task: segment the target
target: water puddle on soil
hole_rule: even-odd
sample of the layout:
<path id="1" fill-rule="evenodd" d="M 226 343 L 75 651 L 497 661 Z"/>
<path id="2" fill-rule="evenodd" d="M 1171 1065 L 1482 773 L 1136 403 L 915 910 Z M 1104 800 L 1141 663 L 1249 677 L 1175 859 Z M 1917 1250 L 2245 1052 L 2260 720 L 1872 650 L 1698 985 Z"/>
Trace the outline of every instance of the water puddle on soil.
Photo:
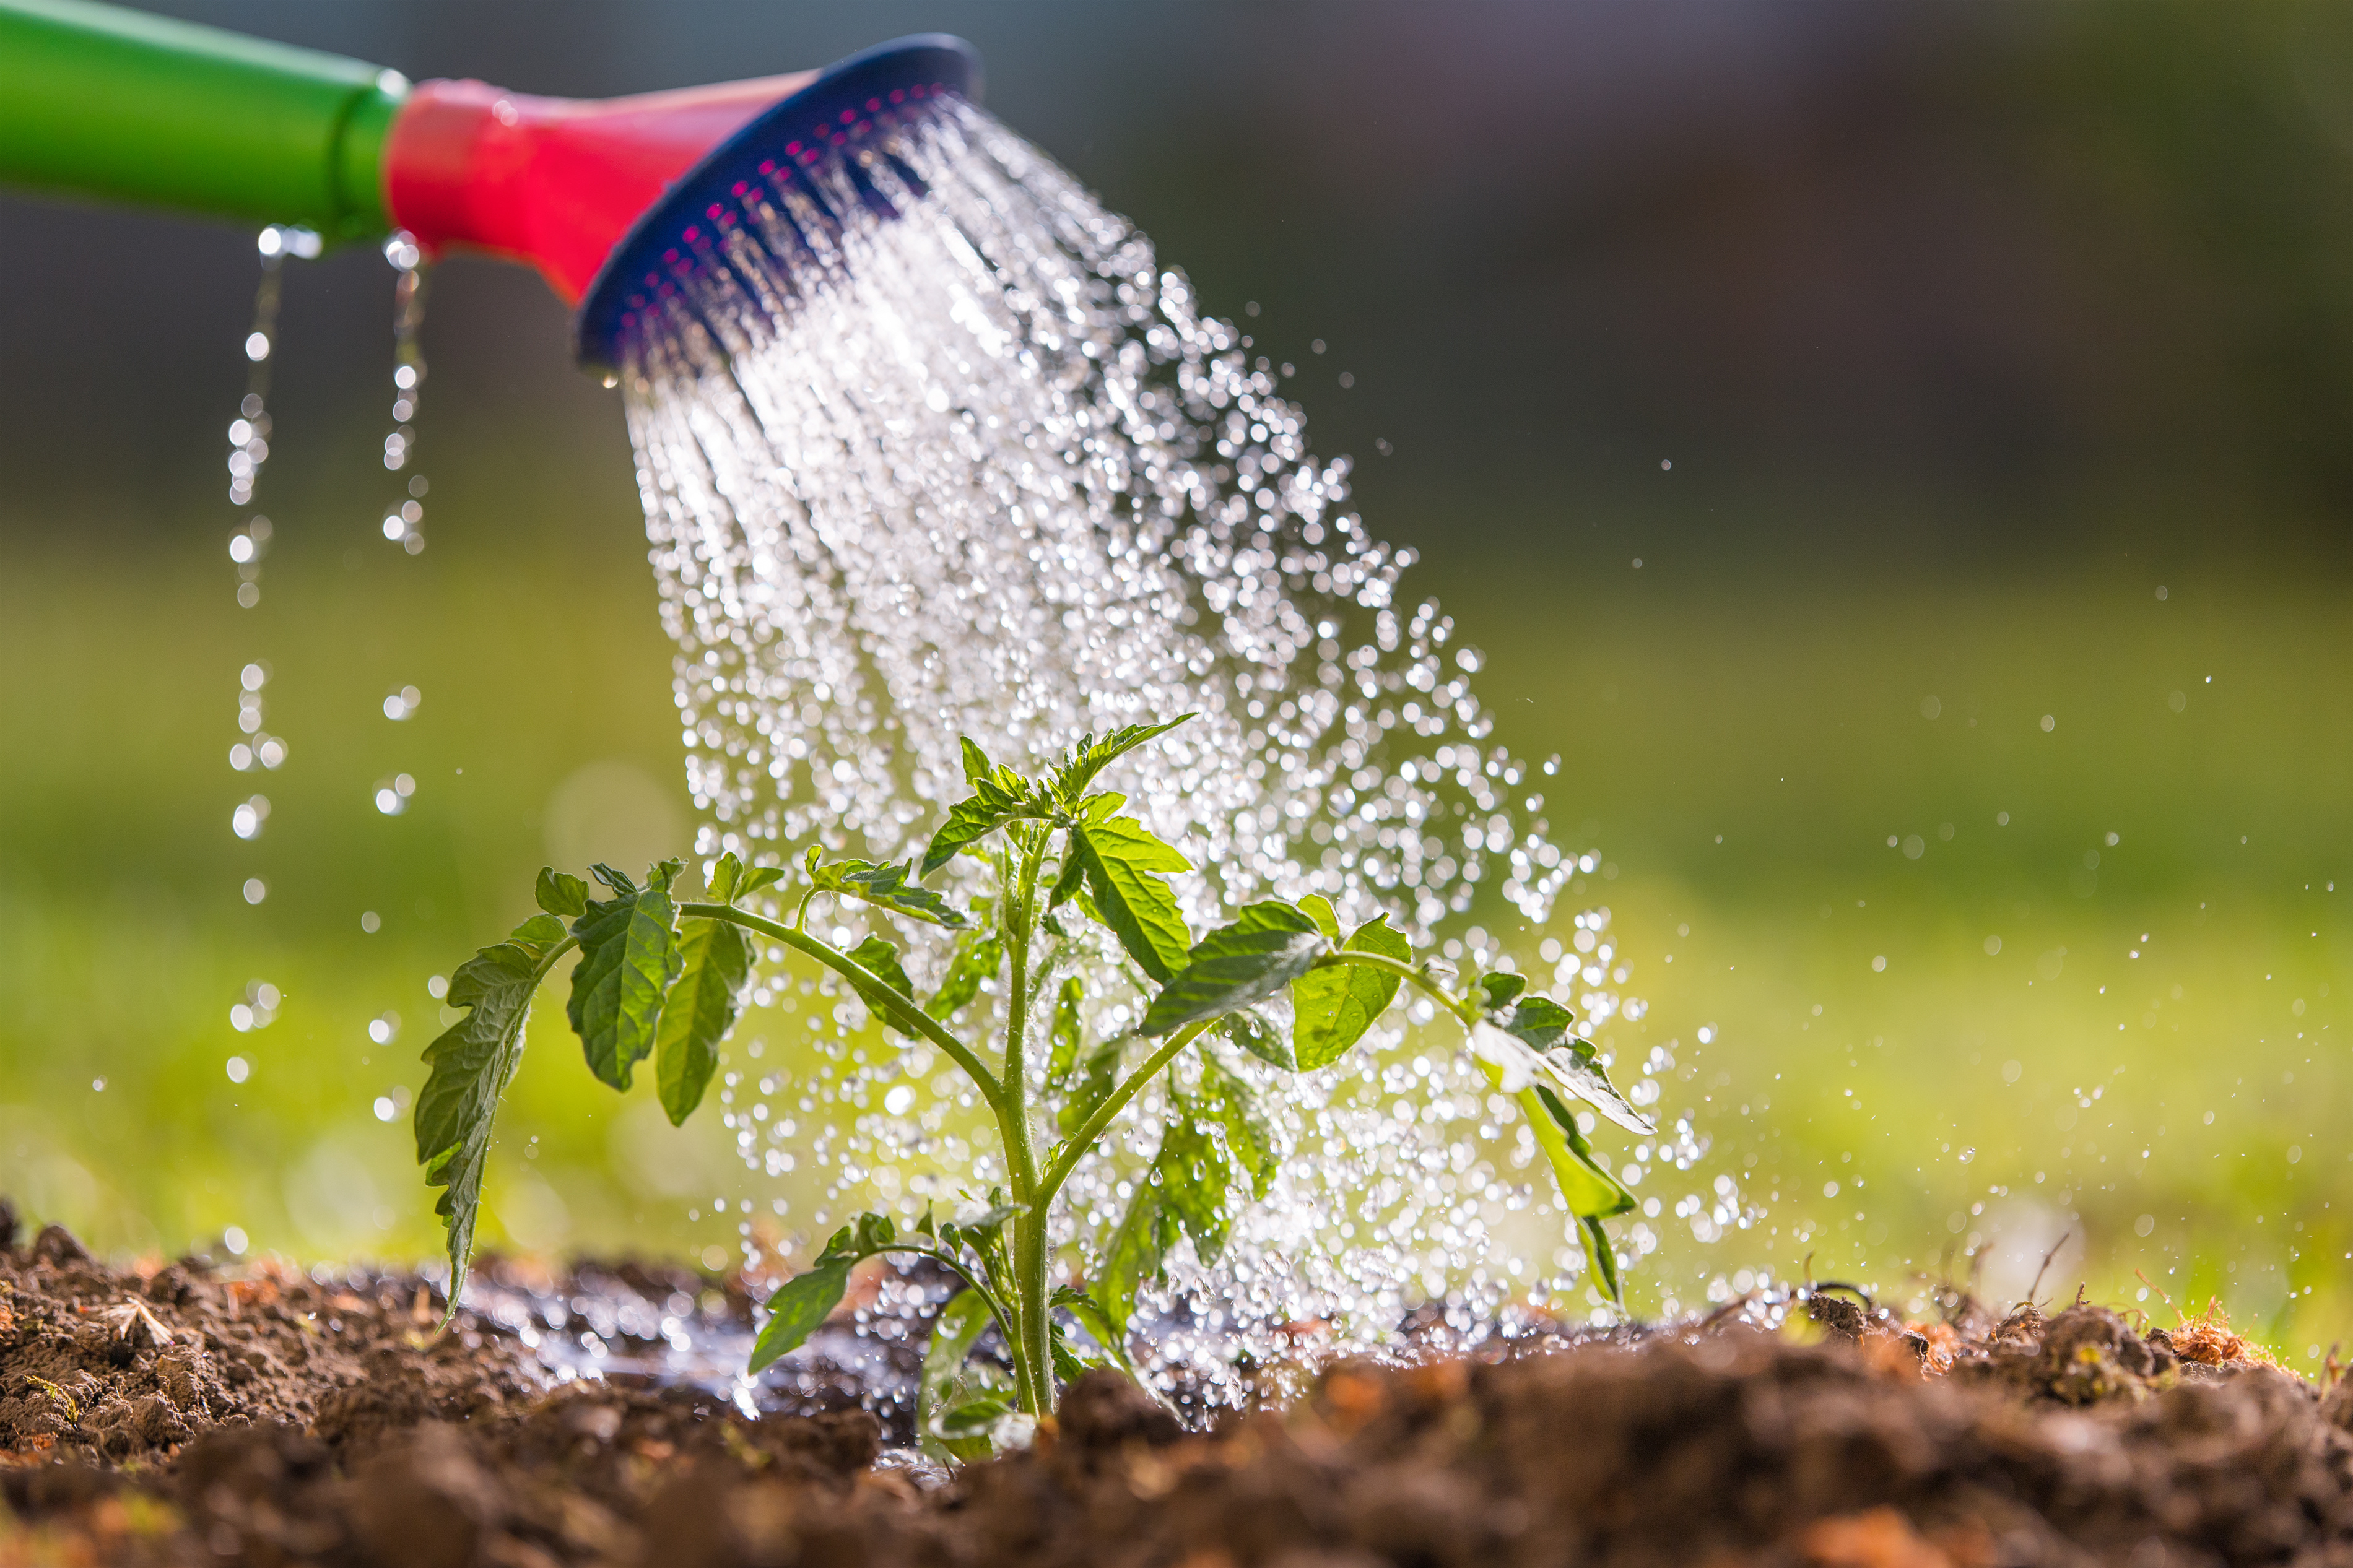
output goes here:
<path id="1" fill-rule="evenodd" d="M 771 860 L 814 842 L 887 859 L 916 852 L 963 785 L 958 735 L 1016 764 L 1039 763 L 1080 732 L 1198 709 L 1197 721 L 1124 762 L 1110 784 L 1208 873 L 1187 916 L 1198 931 L 1248 899 L 1323 892 L 1351 923 L 1387 908 L 1472 961 L 1511 948 L 1526 966 L 1554 903 L 1595 865 L 1551 838 L 1544 816 L 1557 762 L 1535 769 L 1497 745 L 1469 680 L 1480 663 L 1436 605 L 1398 597 L 1409 552 L 1387 548 L 1348 508 L 1348 463 L 1313 457 L 1301 413 L 1232 326 L 1202 314 L 1182 274 L 1158 264 L 1148 238 L 982 110 L 948 99 L 888 115 L 688 230 L 693 263 L 624 326 L 620 370 L 667 628 L 678 643 L 676 693 L 706 856 L 729 847 Z M 1534 1149 L 1447 1031 L 1397 1028 L 1337 1070 L 1285 1080 L 1276 1097 L 1289 1156 L 1270 1196 L 1236 1216 L 1233 1244 L 1213 1267 L 1178 1249 L 1155 1342 L 1172 1375 L 1288 1355 L 1303 1322 L 1341 1345 L 1378 1340 L 1423 1300 L 1446 1296 L 1468 1323 L 1522 1301 L 1583 1315 L 1582 1264 Z M 750 1251 L 761 1227 L 813 1231 L 870 1204 L 910 1213 L 1003 1175 L 971 1159 L 954 1069 L 928 1049 L 876 1043 L 855 998 L 772 971 L 763 1031 L 725 1076 L 728 1124 L 754 1181 L 733 1202 Z M 1612 1021 L 1641 1016 L 1600 909 L 1543 947 L 1558 989 L 1609 1048 Z M 1072 1188 L 1075 1224 L 1097 1235 L 1124 1208 L 1124 1184 L 1155 1147 L 1166 1101 L 1155 1094 Z M 1616 1157 L 1689 1170 L 1705 1145 L 1682 1122 Z M 1089 999 L 1097 1037 L 1131 1026 L 1137 999 L 1106 974 Z M 1656 1104 L 1669 1053 L 1618 1064 L 1637 1104 Z M 907 955 L 920 988 L 936 984 L 945 944 Z M 789 1173 L 823 1202 L 795 1213 L 773 1181 Z M 1620 1239 L 1630 1262 L 1657 1241 L 1638 1221 Z"/>

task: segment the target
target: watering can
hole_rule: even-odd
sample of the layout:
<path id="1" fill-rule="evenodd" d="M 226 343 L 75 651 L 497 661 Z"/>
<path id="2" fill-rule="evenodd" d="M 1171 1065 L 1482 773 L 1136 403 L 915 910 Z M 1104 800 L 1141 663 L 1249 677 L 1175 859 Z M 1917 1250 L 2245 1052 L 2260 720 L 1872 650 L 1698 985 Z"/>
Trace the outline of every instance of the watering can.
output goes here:
<path id="1" fill-rule="evenodd" d="M 806 145 L 858 135 L 907 104 L 979 91 L 978 57 L 967 43 L 941 34 L 899 38 L 818 70 L 597 100 L 523 95 L 470 79 L 409 82 L 396 70 L 87 0 L 0 0 L 0 182 L 265 224 L 302 226 L 332 241 L 369 239 L 406 229 L 428 255 L 467 249 L 533 264 L 575 313 L 575 344 L 584 364 L 612 365 L 617 328 L 633 305 L 691 260 L 697 219 L 751 181 L 789 178 Z"/>

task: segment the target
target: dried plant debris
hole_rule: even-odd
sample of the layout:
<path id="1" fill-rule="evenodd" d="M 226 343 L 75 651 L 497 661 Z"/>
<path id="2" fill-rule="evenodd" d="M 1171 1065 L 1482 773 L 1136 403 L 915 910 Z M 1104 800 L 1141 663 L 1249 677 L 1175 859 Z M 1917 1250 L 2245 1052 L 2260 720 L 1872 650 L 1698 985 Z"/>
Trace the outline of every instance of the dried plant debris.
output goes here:
<path id="1" fill-rule="evenodd" d="M 0 1565 L 304 1563 L 466 1568 L 603 1564 L 1092 1568 L 1484 1568 L 1556 1563 L 1936 1568 L 2000 1564 L 2353 1563 L 2353 1393 L 2341 1382 L 2324 1395 L 2232 1335 L 2218 1311 L 2148 1332 L 2096 1305 L 1911 1324 L 1866 1299 L 1824 1289 L 1726 1312 L 1712 1323 L 1493 1341 L 1481 1354 L 1400 1365 L 1347 1362 L 1326 1368 L 1303 1399 L 1196 1434 L 1118 1373 L 1080 1377 L 1032 1449 L 950 1470 L 908 1462 L 865 1412 L 752 1416 L 719 1394 L 588 1381 L 553 1386 L 517 1340 L 469 1311 L 444 1334 L 418 1325 L 414 1277 L 323 1282 L 289 1269 L 111 1271 L 56 1230 L 0 1254 L 0 1435 L 8 1445 Z"/>

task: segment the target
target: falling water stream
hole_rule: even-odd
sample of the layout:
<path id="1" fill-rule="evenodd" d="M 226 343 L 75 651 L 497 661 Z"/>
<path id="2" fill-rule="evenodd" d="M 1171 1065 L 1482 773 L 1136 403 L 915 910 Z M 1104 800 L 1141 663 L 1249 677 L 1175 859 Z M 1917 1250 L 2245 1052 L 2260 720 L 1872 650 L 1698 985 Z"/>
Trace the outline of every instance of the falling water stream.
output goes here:
<path id="1" fill-rule="evenodd" d="M 982 110 L 949 97 L 877 115 L 858 136 L 804 151 L 685 234 L 691 253 L 625 323 L 619 364 L 667 630 L 677 640 L 676 694 L 703 852 L 786 858 L 810 843 L 889 859 L 914 853 L 963 788 L 958 736 L 1016 765 L 1038 764 L 1081 732 L 1198 710 L 1195 722 L 1123 763 L 1112 784 L 1203 870 L 1186 913 L 1197 932 L 1250 898 L 1324 893 L 1350 922 L 1386 909 L 1468 963 L 1531 962 L 1535 931 L 1592 862 L 1552 839 L 1545 815 L 1558 761 L 1533 768 L 1501 747 L 1469 681 L 1480 662 L 1436 605 L 1398 596 L 1409 552 L 1382 545 L 1348 507 L 1348 463 L 1313 456 L 1300 412 L 1230 325 L 1208 316 L 1142 233 Z M 1158 1309 L 1163 1362 L 1198 1373 L 1283 1354 L 1305 1321 L 1350 1344 L 1379 1337 L 1419 1301 L 1445 1297 L 1470 1321 L 1519 1301 L 1584 1314 L 1581 1264 L 1532 1142 L 1440 1027 L 1413 1032 L 1396 1023 L 1333 1071 L 1263 1083 L 1290 1152 L 1270 1196 L 1237 1215 L 1233 1245 L 1211 1266 L 1180 1249 Z M 974 1123 L 951 1066 L 926 1047 L 880 1045 L 854 997 L 772 968 L 766 1033 L 731 1064 L 725 1115 L 754 1173 L 818 1177 L 826 1199 L 813 1213 L 763 1195 L 764 1221 L 812 1231 L 871 1204 L 911 1213 L 1005 1177 L 966 1143 Z M 1599 909 L 1544 949 L 1590 1033 L 1641 1015 Z M 1072 1184 L 1073 1224 L 1092 1235 L 1114 1222 L 1167 1107 L 1157 1091 L 1124 1120 L 1112 1152 Z M 1097 1037 L 1133 1027 L 1139 1000 L 1103 968 L 1089 993 Z M 1689 1168 L 1704 1142 L 1680 1124 L 1616 1157 Z M 1637 1103 L 1654 1103 L 1669 1057 L 1620 1065 Z M 945 946 L 910 942 L 918 986 L 936 983 Z M 797 1073 L 776 1024 L 829 1066 Z"/>

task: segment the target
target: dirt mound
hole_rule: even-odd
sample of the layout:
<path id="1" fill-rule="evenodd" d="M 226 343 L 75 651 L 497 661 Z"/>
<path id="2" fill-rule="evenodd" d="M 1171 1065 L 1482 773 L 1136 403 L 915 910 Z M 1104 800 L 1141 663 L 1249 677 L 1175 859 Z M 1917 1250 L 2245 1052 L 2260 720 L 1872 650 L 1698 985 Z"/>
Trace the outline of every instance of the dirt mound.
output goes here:
<path id="1" fill-rule="evenodd" d="M 1328 1369 L 1304 1401 L 1194 1436 L 1129 1384 L 1102 1373 L 1078 1384 L 1034 1450 L 943 1477 L 879 1466 L 881 1426 L 863 1412 L 754 1417 L 708 1393 L 582 1382 L 549 1387 L 518 1343 L 480 1322 L 435 1340 L 417 1321 L 412 1282 L 157 1273 L 134 1290 L 52 1232 L 0 1262 L 12 1323 L 0 1345 L 0 1417 L 14 1448 L 0 1488 L 16 1525 L 0 1538 L 0 1563 L 553 1568 L 558 1564 L 959 1568 L 1517 1568 L 1540 1564 L 1750 1563 L 1877 1568 L 2086 1563 L 2353 1563 L 2353 1387 L 2327 1394 L 2264 1363 L 2212 1320 L 2148 1334 L 2097 1306 L 1922 1326 L 1828 1293 L 1812 1297 L 1801 1331 L 1764 1331 L 1734 1314 L 1715 1323 L 1569 1344 L 1496 1344 L 1489 1355 L 1404 1366 L 1348 1363 Z"/>

